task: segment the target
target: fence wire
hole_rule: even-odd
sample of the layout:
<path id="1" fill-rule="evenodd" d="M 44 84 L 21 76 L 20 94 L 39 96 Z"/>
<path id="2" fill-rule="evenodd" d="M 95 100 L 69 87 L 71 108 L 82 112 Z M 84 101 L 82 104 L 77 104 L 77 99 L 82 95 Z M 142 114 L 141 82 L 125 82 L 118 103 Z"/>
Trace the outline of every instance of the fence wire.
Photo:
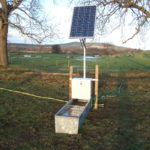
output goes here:
<path id="1" fill-rule="evenodd" d="M 68 73 L 69 66 L 72 65 L 75 73 L 79 73 L 82 74 L 83 70 L 83 56 L 81 55 L 65 54 L 61 54 L 41 53 L 32 53 L 14 52 L 10 52 L 9 54 L 9 58 L 10 66 L 30 69 L 42 71 L 47 72 L 51 72 Z M 101 73 L 106 73 L 104 74 L 111 73 L 133 73 L 149 71 L 150 69 L 150 61 L 149 57 L 145 57 L 145 55 L 136 54 L 132 56 L 123 54 L 122 55 L 116 56 L 87 56 L 86 62 L 87 64 L 87 72 L 90 73 L 94 72 L 95 66 L 97 64 L 99 65 Z"/>
<path id="2" fill-rule="evenodd" d="M 4 86 L 0 88 L 7 88 L 13 90 L 17 90 L 30 93 L 48 97 L 52 97 L 60 99 L 66 100 L 68 99 L 69 91 L 68 84 L 69 86 L 69 76 L 62 76 L 61 73 L 69 73 L 69 66 L 73 65 L 73 72 L 79 77 L 83 78 L 83 59 L 82 55 L 65 54 L 35 53 L 11 52 L 9 52 L 9 59 L 10 67 L 17 69 L 15 70 L 9 70 L 1 71 L 0 76 L 0 83 Z M 150 61 L 149 56 L 141 53 L 142 54 L 127 55 L 123 54 L 119 55 L 107 56 L 87 56 L 87 78 L 95 78 L 95 65 L 98 64 L 100 72 L 99 79 L 99 99 L 101 100 L 106 97 L 117 96 L 121 93 L 123 87 L 126 80 L 124 76 L 130 76 L 127 74 L 133 74 L 149 72 L 150 70 Z M 51 75 L 45 73 L 60 73 L 60 75 Z M 27 69 L 26 71 L 22 68 Z"/>

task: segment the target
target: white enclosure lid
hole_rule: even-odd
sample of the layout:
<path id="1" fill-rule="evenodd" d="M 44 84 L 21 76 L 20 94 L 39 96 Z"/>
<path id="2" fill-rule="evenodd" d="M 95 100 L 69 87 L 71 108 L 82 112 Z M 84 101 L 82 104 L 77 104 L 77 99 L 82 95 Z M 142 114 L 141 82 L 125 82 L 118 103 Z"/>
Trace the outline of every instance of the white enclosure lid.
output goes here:
<path id="1" fill-rule="evenodd" d="M 70 80 L 80 80 L 78 81 L 88 80 L 92 81 L 94 79 L 90 78 L 73 78 Z"/>

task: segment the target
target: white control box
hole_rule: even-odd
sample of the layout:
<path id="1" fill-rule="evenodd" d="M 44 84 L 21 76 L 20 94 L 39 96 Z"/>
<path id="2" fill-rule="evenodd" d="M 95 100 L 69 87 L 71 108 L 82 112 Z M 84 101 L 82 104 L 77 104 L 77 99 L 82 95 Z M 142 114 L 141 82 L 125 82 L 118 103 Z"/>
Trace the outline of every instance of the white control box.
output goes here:
<path id="1" fill-rule="evenodd" d="M 77 99 L 90 100 L 92 96 L 92 78 L 84 78 L 86 79 L 82 78 L 73 78 L 72 81 L 72 97 L 73 99 Z"/>

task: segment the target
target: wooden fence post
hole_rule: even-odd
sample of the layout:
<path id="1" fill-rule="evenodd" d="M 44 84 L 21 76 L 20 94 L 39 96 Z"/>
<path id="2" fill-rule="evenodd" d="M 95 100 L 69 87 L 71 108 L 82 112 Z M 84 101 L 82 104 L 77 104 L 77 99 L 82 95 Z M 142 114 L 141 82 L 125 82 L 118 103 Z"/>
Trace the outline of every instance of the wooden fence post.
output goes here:
<path id="1" fill-rule="evenodd" d="M 96 65 L 95 70 L 95 100 L 94 109 L 98 109 L 98 86 L 99 80 L 98 82 L 99 74 L 99 67 L 100 66 Z"/>
<path id="2" fill-rule="evenodd" d="M 71 65 L 69 68 L 69 101 L 72 97 L 72 83 L 73 71 L 73 67 Z"/>

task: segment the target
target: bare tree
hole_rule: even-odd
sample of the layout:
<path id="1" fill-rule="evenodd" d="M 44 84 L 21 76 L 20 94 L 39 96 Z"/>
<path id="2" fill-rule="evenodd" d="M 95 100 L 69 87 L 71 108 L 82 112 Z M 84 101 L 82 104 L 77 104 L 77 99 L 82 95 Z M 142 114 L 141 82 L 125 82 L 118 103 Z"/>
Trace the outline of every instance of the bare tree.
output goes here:
<path id="1" fill-rule="evenodd" d="M 124 43 L 128 41 L 129 40 L 133 39 L 136 35 L 140 33 L 144 30 L 146 30 L 146 31 L 150 29 L 150 0 L 69 0 L 72 2 L 76 2 L 77 4 L 84 5 L 96 5 L 98 9 L 97 8 L 98 13 L 97 18 L 97 26 L 98 30 L 102 33 L 106 32 L 107 30 L 109 31 L 110 27 L 112 31 L 120 27 L 122 28 L 123 35 L 125 35 L 127 31 L 126 32 L 125 27 L 129 27 L 127 28 L 131 31 L 131 35 L 130 35 L 123 40 Z"/>
<path id="2" fill-rule="evenodd" d="M 53 29 L 53 25 L 49 26 L 47 25 L 46 16 L 44 18 L 42 11 L 43 11 L 40 2 L 40 0 L 0 0 L 0 66 L 7 66 L 8 64 L 8 58 L 7 45 L 8 27 L 11 27 L 17 29 L 21 34 L 25 35 L 33 40 L 38 41 L 36 42 L 40 43 L 47 39 L 47 38 L 51 38 L 55 36 L 56 34 Z"/>

